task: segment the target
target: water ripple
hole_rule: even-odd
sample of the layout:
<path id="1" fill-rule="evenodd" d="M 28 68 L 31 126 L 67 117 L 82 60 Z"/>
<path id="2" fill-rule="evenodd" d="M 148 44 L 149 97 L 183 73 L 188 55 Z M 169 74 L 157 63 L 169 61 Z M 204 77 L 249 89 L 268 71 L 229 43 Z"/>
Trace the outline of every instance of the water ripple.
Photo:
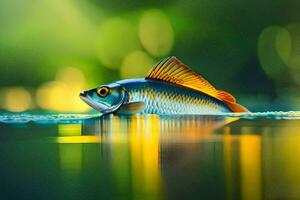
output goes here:
<path id="1" fill-rule="evenodd" d="M 72 123 L 80 123 L 84 120 L 92 118 L 99 117 L 99 114 L 36 114 L 24 113 L 20 114 L 6 113 L 0 113 L 0 123 L 4 123 L 15 124 L 21 123 L 21 124 L 33 122 L 33 123 L 46 124 Z M 280 111 L 273 112 L 263 112 L 241 113 L 232 113 L 213 115 L 214 116 L 222 117 L 227 118 L 236 117 L 249 120 L 258 119 L 300 119 L 300 111 L 290 111 L 286 112 Z M 176 116 L 172 115 L 171 117 L 174 118 L 178 117 L 179 121 L 182 116 L 190 117 L 194 116 L 201 116 L 199 115 L 180 115 Z M 161 118 L 164 118 L 162 115 Z M 171 116 L 164 116 L 169 117 Z"/>

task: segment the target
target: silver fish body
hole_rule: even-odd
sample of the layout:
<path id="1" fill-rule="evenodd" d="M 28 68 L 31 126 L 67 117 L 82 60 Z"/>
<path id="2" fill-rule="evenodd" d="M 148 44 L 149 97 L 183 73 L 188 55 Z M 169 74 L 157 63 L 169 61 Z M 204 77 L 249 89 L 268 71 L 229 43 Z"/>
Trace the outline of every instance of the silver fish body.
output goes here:
<path id="1" fill-rule="evenodd" d="M 195 90 L 187 88 L 177 85 L 171 83 L 153 80 L 137 79 L 129 79 L 116 82 L 116 83 L 121 85 L 124 88 L 128 95 L 128 101 L 123 103 L 134 102 L 145 102 L 145 108 L 139 113 L 144 114 L 157 114 L 161 115 L 178 114 L 217 114 L 227 112 L 231 112 L 229 108 L 222 102 L 205 94 Z"/>

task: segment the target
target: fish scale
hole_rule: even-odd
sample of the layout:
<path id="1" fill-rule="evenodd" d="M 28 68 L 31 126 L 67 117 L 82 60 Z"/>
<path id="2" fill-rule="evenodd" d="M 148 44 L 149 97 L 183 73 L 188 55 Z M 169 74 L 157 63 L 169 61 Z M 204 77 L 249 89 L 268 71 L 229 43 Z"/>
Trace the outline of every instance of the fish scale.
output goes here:
<path id="1" fill-rule="evenodd" d="M 196 114 L 200 113 L 215 114 L 227 112 L 231 112 L 224 103 L 201 93 L 172 84 L 165 82 L 157 81 L 153 80 L 137 79 L 130 79 L 117 82 L 123 86 L 128 93 L 129 98 L 129 102 L 145 102 L 145 109 L 140 113 L 142 114 L 146 113 L 153 114 Z"/>

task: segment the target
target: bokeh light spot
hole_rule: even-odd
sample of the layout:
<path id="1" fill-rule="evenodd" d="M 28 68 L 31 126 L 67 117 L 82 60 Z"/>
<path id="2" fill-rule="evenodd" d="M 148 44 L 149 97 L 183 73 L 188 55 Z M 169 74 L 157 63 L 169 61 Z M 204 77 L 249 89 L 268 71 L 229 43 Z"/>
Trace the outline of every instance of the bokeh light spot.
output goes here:
<path id="1" fill-rule="evenodd" d="M 119 69 L 119 68 L 124 57 L 129 53 L 140 48 L 137 34 L 135 31 L 133 26 L 127 21 L 120 18 L 113 18 L 104 22 L 100 29 L 99 36 L 98 49 L 98 53 L 100 61 L 107 67 L 113 69 Z"/>
<path id="2" fill-rule="evenodd" d="M 294 55 L 291 59 L 290 61 L 291 69 L 290 73 L 293 80 L 296 84 L 300 86 L 300 55 Z"/>
<path id="3" fill-rule="evenodd" d="M 154 61 L 151 57 L 144 52 L 142 51 L 136 51 L 127 55 L 124 60 L 122 64 L 120 72 L 121 74 L 121 78 L 134 78 L 145 77 L 148 71 L 151 67 L 153 65 Z"/>
<path id="4" fill-rule="evenodd" d="M 44 109 L 62 112 L 79 112 L 86 111 L 90 109 L 79 97 L 79 92 L 86 88 L 86 83 L 85 78 L 83 74 L 79 69 L 71 67 L 67 67 L 62 69 L 58 72 L 56 76 L 56 80 L 44 83 L 38 88 L 36 96 L 38 105 Z"/>
<path id="5" fill-rule="evenodd" d="M 293 55 L 290 60 L 290 67 L 294 69 L 297 69 L 299 72 L 300 68 L 300 54 L 298 55 Z M 297 75 L 299 75 L 298 78 L 300 78 L 300 74 Z"/>
<path id="6" fill-rule="evenodd" d="M 3 107 L 7 110 L 13 112 L 22 112 L 27 110 L 32 107 L 32 99 L 30 94 L 28 90 L 27 90 L 23 87 L 10 87 L 3 90 L 3 99 L 4 97 Z"/>
<path id="7" fill-rule="evenodd" d="M 290 59 L 289 66 L 292 70 L 293 72 L 293 69 L 297 70 L 299 73 L 300 65 L 300 28 L 300 24 L 289 24 L 287 27 L 288 31 L 289 30 L 291 37 L 292 44 L 291 47 L 291 54 Z M 299 74 L 297 80 L 298 78 L 299 80 L 300 76 Z"/>
<path id="8" fill-rule="evenodd" d="M 282 43 L 286 43 L 286 31 L 283 27 L 271 26 L 273 27 L 268 27 L 263 30 L 259 37 L 258 46 L 258 54 L 261 65 L 264 70 L 269 77 L 276 79 L 280 79 L 282 72 L 286 69 L 286 65 L 281 58 L 281 57 L 285 57 L 288 53 L 286 45 Z M 277 52 L 282 50 L 281 49 L 277 49 L 277 47 L 281 47 L 283 46 L 284 47 L 281 54 Z"/>
<path id="9" fill-rule="evenodd" d="M 143 15 L 140 21 L 139 28 L 139 35 L 141 42 L 143 46 L 148 52 L 154 56 L 163 56 L 168 54 L 172 48 L 174 40 L 174 34 L 173 29 L 168 19 L 165 14 L 161 11 L 156 9 L 153 9 L 146 11 Z"/>
<path id="10" fill-rule="evenodd" d="M 56 75 L 56 80 L 58 80 L 66 83 L 67 84 L 84 84 L 85 82 L 85 78 L 83 74 L 79 69 L 72 67 L 67 67 L 58 71 Z"/>
<path id="11" fill-rule="evenodd" d="M 66 85 L 64 83 L 56 81 L 51 81 L 53 82 L 47 82 L 40 86 L 37 91 L 37 102 L 39 106 L 45 109 L 52 110 L 63 111 L 65 110 L 67 105 L 67 101 L 65 99 L 65 93 L 68 89 Z"/>
<path id="12" fill-rule="evenodd" d="M 290 57 L 291 57 L 292 47 L 292 39 L 290 34 L 288 30 L 283 28 L 277 32 L 275 40 L 276 49 L 279 56 L 284 62 L 284 63 L 288 65 Z"/>

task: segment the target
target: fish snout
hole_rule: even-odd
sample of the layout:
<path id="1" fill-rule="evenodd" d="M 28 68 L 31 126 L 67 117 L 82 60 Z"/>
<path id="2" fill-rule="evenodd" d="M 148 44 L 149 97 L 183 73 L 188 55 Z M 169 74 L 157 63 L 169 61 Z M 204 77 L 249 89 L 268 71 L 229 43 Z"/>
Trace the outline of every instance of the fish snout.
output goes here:
<path id="1" fill-rule="evenodd" d="M 88 97 L 87 96 L 87 91 L 82 91 L 81 93 L 80 91 L 79 97 L 82 98 Z"/>

